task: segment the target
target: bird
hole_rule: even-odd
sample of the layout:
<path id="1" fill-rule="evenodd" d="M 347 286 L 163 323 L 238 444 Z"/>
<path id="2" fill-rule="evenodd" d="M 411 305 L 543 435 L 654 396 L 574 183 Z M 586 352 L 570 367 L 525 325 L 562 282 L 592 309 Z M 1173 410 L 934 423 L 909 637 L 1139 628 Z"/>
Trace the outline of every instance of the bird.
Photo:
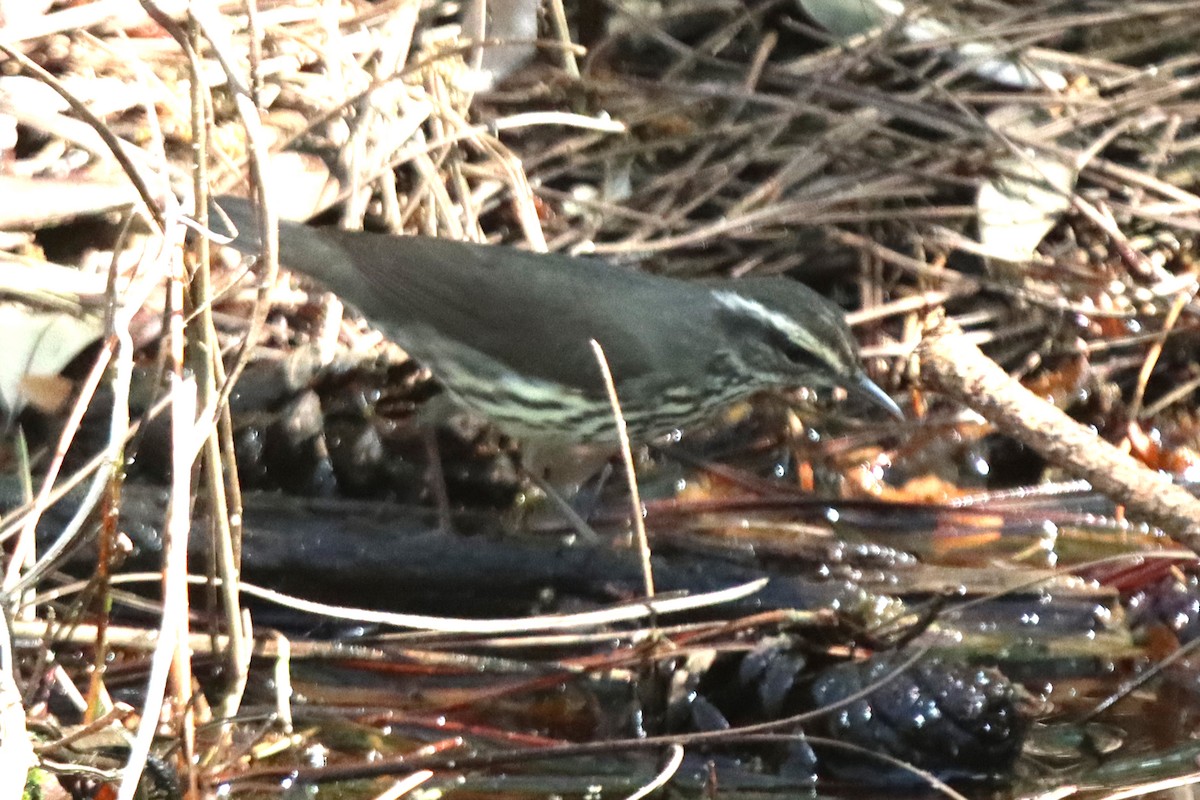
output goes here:
<path id="1" fill-rule="evenodd" d="M 867 376 L 842 309 L 809 287 L 785 276 L 685 280 L 616 265 L 603 259 L 422 236 L 353 231 L 279 221 L 279 262 L 327 286 L 432 373 L 452 400 L 533 449 L 583 446 L 616 447 L 617 425 L 592 341 L 599 343 L 609 366 L 630 439 L 641 444 L 705 421 L 737 401 L 767 390 L 841 387 L 899 419 L 904 416 L 896 402 Z M 258 253 L 256 209 L 247 199 L 222 195 L 216 205 L 237 231 L 229 245 L 244 253 Z"/>

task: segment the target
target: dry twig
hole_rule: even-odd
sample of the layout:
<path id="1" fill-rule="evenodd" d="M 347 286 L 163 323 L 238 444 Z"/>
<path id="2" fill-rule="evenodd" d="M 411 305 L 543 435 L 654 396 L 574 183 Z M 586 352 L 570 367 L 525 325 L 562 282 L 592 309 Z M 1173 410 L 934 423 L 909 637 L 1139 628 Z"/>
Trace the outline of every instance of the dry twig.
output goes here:
<path id="1" fill-rule="evenodd" d="M 1162 473 L 1150 469 L 1019 384 L 969 341 L 952 321 L 944 321 L 924 336 L 917 349 L 923 379 L 936 389 L 966 404 L 1006 433 L 1129 508 L 1192 549 L 1200 553 L 1200 500 Z"/>

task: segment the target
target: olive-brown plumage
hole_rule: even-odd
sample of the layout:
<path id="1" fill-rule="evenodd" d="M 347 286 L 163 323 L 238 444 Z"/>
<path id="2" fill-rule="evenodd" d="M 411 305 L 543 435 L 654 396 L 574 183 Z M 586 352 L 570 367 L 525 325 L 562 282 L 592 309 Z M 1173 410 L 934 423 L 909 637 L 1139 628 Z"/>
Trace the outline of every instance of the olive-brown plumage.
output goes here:
<path id="1" fill-rule="evenodd" d="M 689 282 L 618 267 L 598 259 L 533 253 L 506 246 L 476 244 L 432 238 L 345 231 L 280 222 L 280 263 L 324 283 L 435 374 L 452 397 L 516 437 L 580 443 L 614 442 L 615 426 L 590 339 L 600 343 L 610 366 L 631 436 L 642 441 L 704 419 L 732 402 L 764 389 L 841 385 L 898 415 L 896 404 L 866 377 L 842 312 L 819 294 L 786 277 Z M 232 245 L 246 252 L 257 252 L 253 209 L 245 199 L 221 198 L 219 204 L 241 233 Z"/>

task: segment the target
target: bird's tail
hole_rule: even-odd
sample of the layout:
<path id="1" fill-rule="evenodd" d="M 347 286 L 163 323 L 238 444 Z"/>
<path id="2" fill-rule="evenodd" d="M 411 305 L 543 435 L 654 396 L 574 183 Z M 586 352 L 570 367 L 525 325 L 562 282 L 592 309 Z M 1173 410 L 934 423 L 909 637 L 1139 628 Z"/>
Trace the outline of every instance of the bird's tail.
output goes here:
<path id="1" fill-rule="evenodd" d="M 209 227 L 215 233 L 230 240 L 222 243 L 246 255 L 255 255 L 261 251 L 261 242 L 258 232 L 258 214 L 252 202 L 244 198 L 226 195 L 222 195 L 211 200 L 209 207 Z"/>
<path id="2" fill-rule="evenodd" d="M 253 255 L 260 253 L 262 244 L 259 234 L 260 219 L 258 209 L 253 202 L 245 198 L 229 195 L 220 195 L 210 202 L 210 229 L 216 233 L 231 239 L 226 245 L 244 254 Z M 305 250 L 321 238 L 313 228 L 303 223 L 281 219 L 278 224 L 280 235 L 280 260 L 293 264 L 304 272 L 304 266 L 310 259 L 304 256 Z"/>
<path id="3" fill-rule="evenodd" d="M 331 237 L 306 224 L 280 219 L 279 224 L 278 256 L 280 263 L 290 269 L 299 271 L 338 290 L 346 291 L 354 280 L 351 262 Z M 258 255 L 261 251 L 258 210 L 251 201 L 240 197 L 223 195 L 216 198 L 210 207 L 210 229 L 230 240 L 224 244 L 246 255 Z"/>

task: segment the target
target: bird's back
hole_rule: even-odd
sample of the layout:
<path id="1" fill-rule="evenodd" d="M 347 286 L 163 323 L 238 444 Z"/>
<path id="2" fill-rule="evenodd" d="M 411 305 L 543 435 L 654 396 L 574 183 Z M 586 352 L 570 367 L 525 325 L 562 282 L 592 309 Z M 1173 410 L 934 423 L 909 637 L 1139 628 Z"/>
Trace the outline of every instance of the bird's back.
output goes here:
<path id="1" fill-rule="evenodd" d="M 438 348 L 450 341 L 531 378 L 558 381 L 599 397 L 603 394 L 599 370 L 589 339 L 596 339 L 605 350 L 618 385 L 652 378 L 670 383 L 669 364 L 685 365 L 714 355 L 701 345 L 713 311 L 708 289 L 618 267 L 599 260 L 523 251 L 515 248 L 422 237 L 350 232 L 284 221 L 280 223 L 280 264 L 319 280 L 358 309 L 399 344 L 437 371 Z M 243 234 L 255 230 L 253 212 L 247 200 L 222 198 L 220 204 Z M 252 252 L 257 249 L 252 236 L 240 248 Z"/>

